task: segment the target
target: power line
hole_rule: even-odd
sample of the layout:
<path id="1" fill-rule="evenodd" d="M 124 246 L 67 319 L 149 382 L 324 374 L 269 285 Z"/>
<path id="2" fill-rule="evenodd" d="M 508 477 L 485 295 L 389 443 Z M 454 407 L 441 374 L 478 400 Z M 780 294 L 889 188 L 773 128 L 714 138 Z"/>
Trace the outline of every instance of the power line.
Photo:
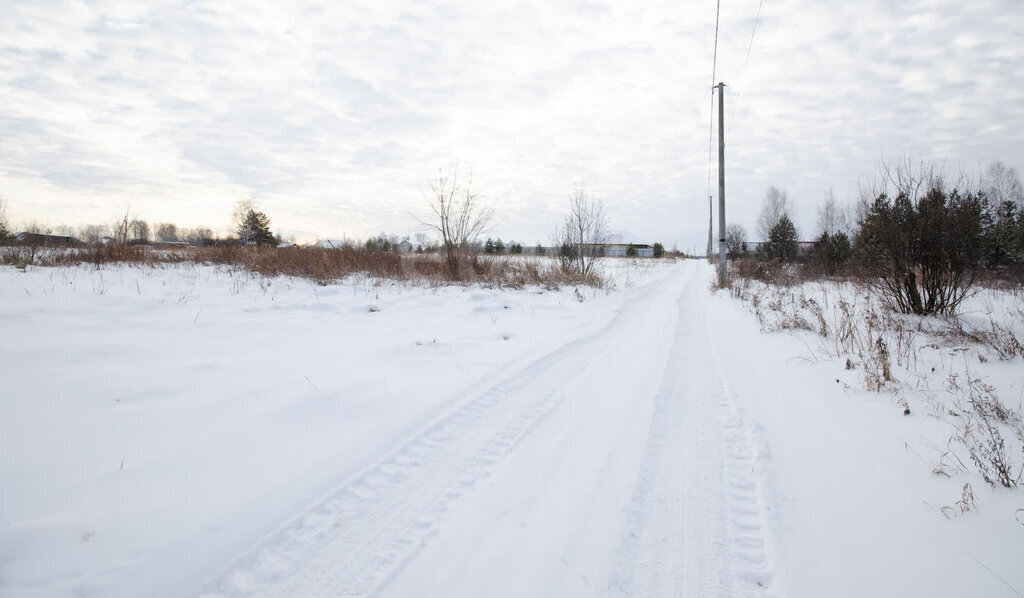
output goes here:
<path id="1" fill-rule="evenodd" d="M 746 59 L 744 64 L 744 68 L 749 60 L 749 59 L 756 31 L 763 2 L 763 0 L 759 0 L 758 10 L 756 14 L 751 36 L 750 41 L 748 45 L 748 50 L 746 54 Z"/>
<path id="2" fill-rule="evenodd" d="M 730 115 L 728 129 L 731 134 L 732 123 L 735 119 L 733 117 L 735 113 L 738 96 L 742 96 L 745 91 L 745 85 L 748 78 L 748 71 L 747 69 L 759 21 L 760 13 L 762 12 L 763 0 L 759 0 L 754 22 L 743 66 L 740 72 L 742 76 L 739 87 L 733 87 L 736 92 L 730 106 Z"/>
<path id="3" fill-rule="evenodd" d="M 716 74 L 717 54 L 717 46 L 719 29 L 720 7 L 720 0 L 717 1 L 716 8 L 716 18 L 715 33 L 713 57 L 712 86 L 713 88 Z"/>
<path id="4" fill-rule="evenodd" d="M 711 196 L 711 178 L 714 150 L 713 136 L 714 122 L 714 90 L 717 62 L 717 48 L 719 28 L 720 6 L 721 0 L 718 0 L 716 7 L 716 16 L 714 46 L 713 57 L 713 66 L 711 82 L 710 108 L 709 115 L 709 160 L 707 182 L 708 195 Z"/>

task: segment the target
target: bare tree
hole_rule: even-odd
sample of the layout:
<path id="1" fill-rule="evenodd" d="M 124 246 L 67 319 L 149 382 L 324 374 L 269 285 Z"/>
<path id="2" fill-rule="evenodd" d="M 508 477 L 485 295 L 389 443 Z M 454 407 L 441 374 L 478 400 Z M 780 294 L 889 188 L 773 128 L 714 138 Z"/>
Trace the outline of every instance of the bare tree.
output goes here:
<path id="1" fill-rule="evenodd" d="M 990 165 L 983 179 L 983 189 L 990 200 L 998 206 L 1006 202 L 1012 202 L 1019 205 L 1024 203 L 1024 188 L 1015 168 L 1007 166 L 1000 161 L 996 161 Z"/>
<path id="2" fill-rule="evenodd" d="M 130 238 L 133 243 L 148 243 L 150 239 L 150 227 L 148 223 L 140 219 L 134 219 L 129 224 Z"/>
<path id="3" fill-rule="evenodd" d="M 916 165 L 909 157 L 905 156 L 899 159 L 881 162 L 877 170 L 874 179 L 868 183 L 860 182 L 858 199 L 854 209 L 856 231 L 861 231 L 872 212 L 876 200 L 883 195 L 892 199 L 901 195 L 916 205 L 922 189 L 947 186 L 942 176 L 937 173 L 933 165 L 922 161 Z"/>
<path id="4" fill-rule="evenodd" d="M 727 252 L 729 256 L 736 256 L 745 253 L 746 249 L 747 235 L 745 228 L 741 224 L 735 223 L 731 223 L 726 228 L 725 244 Z"/>
<path id="5" fill-rule="evenodd" d="M 237 202 L 232 212 L 231 221 L 231 230 L 235 232 L 243 242 L 249 241 L 245 236 L 247 229 L 247 223 L 250 213 L 257 211 L 255 203 L 250 199 L 244 199 Z"/>
<path id="6" fill-rule="evenodd" d="M 848 207 L 838 204 L 834 196 L 833 190 L 830 187 L 822 204 L 818 209 L 818 233 L 830 235 L 839 232 L 849 235 L 851 231 L 851 216 Z"/>
<path id="7" fill-rule="evenodd" d="M 0 240 L 6 239 L 10 234 L 7 217 L 7 201 L 1 193 L 0 196 Z"/>
<path id="8" fill-rule="evenodd" d="M 111 227 L 113 241 L 122 245 L 128 243 L 130 236 L 130 226 L 133 219 L 130 212 L 130 208 L 126 206 L 123 212 L 115 221 Z"/>
<path id="9" fill-rule="evenodd" d="M 108 235 L 107 227 L 103 225 L 84 225 L 79 230 L 79 236 L 84 242 L 92 244 L 99 242 L 104 237 Z"/>
<path id="10" fill-rule="evenodd" d="M 34 219 L 33 220 L 24 224 L 23 227 L 24 232 L 40 235 L 49 235 L 53 233 L 53 228 L 49 225 Z"/>
<path id="11" fill-rule="evenodd" d="M 585 277 L 592 274 L 597 258 L 603 254 L 603 244 L 607 243 L 609 236 L 609 223 L 603 209 L 603 203 L 588 192 L 583 183 L 579 182 L 575 185 L 570 198 L 570 210 L 563 223 L 556 232 L 556 241 L 561 247 L 560 256 L 563 269 Z"/>
<path id="12" fill-rule="evenodd" d="M 59 224 L 54 227 L 53 231 L 55 235 L 65 236 L 73 238 L 77 236 L 77 232 L 74 227 L 66 224 Z"/>
<path id="13" fill-rule="evenodd" d="M 757 231 L 762 241 L 768 241 L 771 232 L 783 215 L 790 216 L 790 208 L 788 204 L 788 193 L 773 186 L 768 189 L 762 204 L 761 210 L 757 222 Z"/>
<path id="14" fill-rule="evenodd" d="M 1024 187 L 1015 169 L 997 161 L 990 165 L 986 173 L 982 176 L 981 185 L 983 197 L 983 221 L 985 226 L 984 239 L 985 265 L 992 270 L 999 271 L 1024 263 L 1024 193 Z"/>
<path id="15" fill-rule="evenodd" d="M 460 187 L 456 168 L 450 175 L 441 172 L 436 179 L 429 183 L 429 193 L 426 198 L 428 206 L 432 214 L 427 218 L 416 218 L 422 225 L 438 233 L 445 251 L 448 275 L 453 278 L 458 278 L 462 257 L 476 242 L 480 236 L 492 227 L 493 209 L 481 204 L 478 194 L 472 188 L 471 181 Z"/>
<path id="16" fill-rule="evenodd" d="M 176 225 L 172 223 L 158 223 L 155 228 L 155 236 L 158 241 L 163 242 L 171 242 L 179 240 L 179 233 Z"/>
<path id="17" fill-rule="evenodd" d="M 204 227 L 198 227 L 183 230 L 181 236 L 183 239 L 194 245 L 211 245 L 215 237 L 211 229 Z"/>
<path id="18" fill-rule="evenodd" d="M 915 165 L 909 157 L 905 156 L 899 159 L 884 162 L 880 165 L 874 183 L 861 191 L 862 195 L 866 194 L 872 204 L 880 196 L 884 194 L 891 197 L 904 196 L 910 201 L 916 203 L 921 196 L 932 188 L 942 188 L 949 187 L 945 178 L 932 164 L 922 161 Z"/>

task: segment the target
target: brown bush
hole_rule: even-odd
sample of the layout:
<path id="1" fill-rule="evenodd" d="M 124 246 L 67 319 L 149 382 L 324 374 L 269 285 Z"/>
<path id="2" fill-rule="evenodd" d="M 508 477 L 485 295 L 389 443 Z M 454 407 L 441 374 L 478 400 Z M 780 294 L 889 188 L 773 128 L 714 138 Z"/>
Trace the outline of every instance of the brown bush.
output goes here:
<path id="1" fill-rule="evenodd" d="M 787 274 L 788 270 L 779 259 L 764 260 L 753 257 L 744 257 L 732 261 L 730 279 L 749 279 L 756 280 L 770 284 L 787 285 L 792 283 L 791 277 Z"/>

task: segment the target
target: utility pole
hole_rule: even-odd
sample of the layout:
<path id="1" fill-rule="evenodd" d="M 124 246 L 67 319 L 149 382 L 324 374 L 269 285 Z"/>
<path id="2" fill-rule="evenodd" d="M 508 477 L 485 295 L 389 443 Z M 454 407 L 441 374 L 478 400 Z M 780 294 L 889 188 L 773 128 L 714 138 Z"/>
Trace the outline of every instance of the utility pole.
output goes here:
<path id="1" fill-rule="evenodd" d="M 713 216 L 712 205 L 713 196 L 709 194 L 709 230 L 706 254 L 707 258 L 710 264 L 713 254 Z"/>
<path id="2" fill-rule="evenodd" d="M 724 132 L 724 83 L 720 82 L 717 86 L 719 91 L 719 263 L 718 268 L 719 288 L 725 288 L 727 283 L 726 266 L 726 259 L 725 230 L 726 226 L 725 211 L 725 168 L 724 163 L 725 155 Z"/>

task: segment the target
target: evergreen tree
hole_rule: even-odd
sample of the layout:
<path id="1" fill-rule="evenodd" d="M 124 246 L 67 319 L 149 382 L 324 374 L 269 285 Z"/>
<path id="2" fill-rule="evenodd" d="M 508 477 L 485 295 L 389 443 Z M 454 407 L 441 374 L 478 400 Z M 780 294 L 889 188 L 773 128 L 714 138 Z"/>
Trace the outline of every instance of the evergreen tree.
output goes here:
<path id="1" fill-rule="evenodd" d="M 659 242 L 655 242 L 653 246 L 653 256 L 656 258 L 660 258 L 664 256 L 665 250 L 663 244 Z"/>
<path id="2" fill-rule="evenodd" d="M 1021 225 L 1022 215 L 1016 204 L 1011 201 L 1006 201 L 997 207 L 984 210 L 982 214 L 982 225 L 984 230 L 982 239 L 985 265 L 991 269 L 1001 269 L 1013 266 L 1019 263 L 1020 257 Z"/>
<path id="3" fill-rule="evenodd" d="M 913 198 L 903 191 L 893 199 L 883 193 L 872 203 L 856 240 L 857 256 L 880 280 L 879 286 L 896 309 L 904 313 L 924 314 L 939 313 L 952 314 L 969 291 L 983 258 L 981 201 L 978 194 L 955 189 L 947 192 L 939 182 L 930 186 L 924 194 Z"/>
<path id="4" fill-rule="evenodd" d="M 828 274 L 835 274 L 838 267 L 848 261 L 852 256 L 852 247 L 849 239 L 845 233 L 837 231 L 831 234 L 824 231 L 817 241 L 814 251 L 813 258 L 823 269 Z"/>
<path id="5" fill-rule="evenodd" d="M 269 218 L 262 212 L 251 208 L 245 215 L 241 223 L 237 232 L 240 239 L 244 244 L 269 245 L 275 245 L 275 240 L 271 231 Z"/>
<path id="6" fill-rule="evenodd" d="M 798 254 L 798 246 L 797 233 L 794 224 L 787 214 L 782 214 L 777 222 L 771 229 L 768 237 L 768 241 L 765 246 L 765 250 L 769 258 L 777 258 L 790 261 L 795 260 Z"/>

